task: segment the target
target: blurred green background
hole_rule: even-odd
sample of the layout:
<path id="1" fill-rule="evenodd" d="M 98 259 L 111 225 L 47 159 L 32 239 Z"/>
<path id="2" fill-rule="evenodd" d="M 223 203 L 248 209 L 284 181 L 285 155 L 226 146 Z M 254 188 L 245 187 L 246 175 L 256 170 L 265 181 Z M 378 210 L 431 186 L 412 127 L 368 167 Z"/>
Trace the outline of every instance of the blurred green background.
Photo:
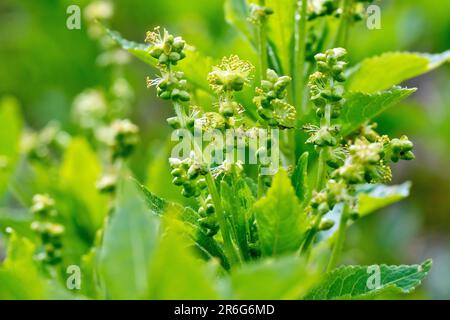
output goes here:
<path id="1" fill-rule="evenodd" d="M 438 70 L 411 81 L 406 85 L 420 88 L 408 101 L 392 109 L 377 120 L 381 132 L 394 135 L 407 134 L 416 145 L 416 160 L 393 167 L 395 182 L 413 181 L 412 194 L 408 199 L 364 219 L 351 228 L 347 243 L 346 260 L 353 263 L 385 263 L 390 264 L 417 263 L 427 258 L 434 259 L 433 269 L 423 288 L 415 294 L 415 298 L 433 298 L 450 299 L 450 171 L 447 166 L 450 162 L 450 67 L 446 65 Z M 76 131 L 71 110 L 74 98 L 85 89 L 94 88 L 107 91 L 116 75 L 111 66 L 102 64 L 103 45 L 92 34 L 89 22 L 83 18 L 80 30 L 70 30 L 66 28 L 67 6 L 74 4 L 79 5 L 83 11 L 91 2 L 87 0 L 0 0 L 0 96 L 13 96 L 18 99 L 28 126 L 39 130 L 51 120 L 58 120 L 69 133 Z M 244 57 L 253 54 L 232 27 L 226 25 L 222 0 L 174 1 L 152 0 L 113 0 L 114 13 L 107 23 L 112 29 L 120 31 L 125 38 L 140 42 L 144 41 L 146 31 L 158 25 L 164 26 L 175 34 L 180 34 L 190 43 L 213 57 L 236 53 Z M 350 58 L 352 63 L 386 51 L 410 51 L 436 53 L 450 49 L 450 2 L 439 0 L 385 0 L 378 2 L 382 7 L 382 30 L 368 30 L 364 24 L 357 25 L 350 35 Z M 134 169 L 139 177 L 146 177 L 149 160 L 157 159 L 169 131 L 165 120 L 172 110 L 169 106 L 155 99 L 153 89 L 146 89 L 145 78 L 155 72 L 136 59 L 131 59 L 130 63 L 120 69 L 120 75 L 127 79 L 134 92 L 129 116 L 142 129 L 142 145 L 133 162 Z M 171 197 L 170 189 L 163 195 Z"/>

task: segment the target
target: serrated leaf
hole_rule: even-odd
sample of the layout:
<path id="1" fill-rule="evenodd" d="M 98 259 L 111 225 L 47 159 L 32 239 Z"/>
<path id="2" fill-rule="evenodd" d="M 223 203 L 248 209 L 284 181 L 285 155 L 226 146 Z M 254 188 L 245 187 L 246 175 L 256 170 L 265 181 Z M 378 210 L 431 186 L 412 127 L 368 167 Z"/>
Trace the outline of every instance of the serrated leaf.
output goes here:
<path id="1" fill-rule="evenodd" d="M 12 173 L 13 173 L 19 154 L 19 148 L 22 125 L 22 120 L 20 115 L 18 103 L 12 98 L 4 98 L 0 100 L 0 177 L 0 200 L 6 190 Z"/>
<path id="2" fill-rule="evenodd" d="M 382 294 L 391 293 L 409 293 L 419 286 L 431 268 L 431 260 L 428 260 L 420 265 L 413 265 L 389 266 L 385 265 L 377 266 L 346 266 L 338 268 L 328 273 L 318 286 L 305 296 L 305 299 L 319 300 L 332 299 L 364 299 L 373 298 Z M 378 274 L 380 282 L 377 282 Z"/>
<path id="3" fill-rule="evenodd" d="M 377 91 L 385 90 L 404 81 L 430 71 L 449 61 L 450 57 L 450 50 L 439 54 L 425 54 L 405 52 L 393 52 L 385 53 L 381 55 L 365 59 L 353 69 L 347 83 L 349 91 L 357 91 L 367 93 L 373 93 Z"/>
<path id="4" fill-rule="evenodd" d="M 98 252 L 98 268 L 106 298 L 119 299 L 143 299 L 148 291 L 148 266 L 158 238 L 159 226 L 158 218 L 151 214 L 134 182 L 130 179 L 124 178 L 119 182 L 118 191 L 118 197 L 114 211 L 104 232 L 103 240 Z"/>
<path id="5" fill-rule="evenodd" d="M 342 133 L 344 136 L 356 129 L 365 122 L 370 120 L 379 115 L 386 110 L 404 99 L 417 90 L 413 89 L 394 87 L 389 90 L 370 94 L 359 92 L 351 92 L 346 95 L 346 100 L 341 113 L 342 126 Z"/>
<path id="6" fill-rule="evenodd" d="M 195 300 L 200 299 L 215 299 L 219 298 L 214 286 L 214 281 L 211 274 L 207 271 L 203 262 L 194 256 L 191 248 L 187 247 L 184 239 L 177 236 L 172 232 L 168 231 L 162 239 L 152 260 L 149 270 L 149 277 L 148 284 L 149 288 L 147 296 L 148 299 L 191 299 Z"/>
<path id="7" fill-rule="evenodd" d="M 310 289 L 317 279 L 317 275 L 312 268 L 306 266 L 306 262 L 302 259 L 296 256 L 289 256 L 280 258 L 264 260 L 247 264 L 239 269 L 234 270 L 230 277 L 232 299 L 241 299 L 264 300 L 269 299 L 273 300 L 286 299 L 297 299 L 303 296 Z"/>
<path id="8" fill-rule="evenodd" d="M 299 202 L 286 171 L 281 168 L 274 177 L 272 185 L 265 196 L 259 199 L 254 205 L 253 209 L 255 214 L 261 248 L 263 255 L 268 256 L 275 256 L 294 251 L 298 249 L 303 238 L 306 228 L 306 222 L 305 217 L 300 207 Z"/>
<path id="9" fill-rule="evenodd" d="M 204 56 L 192 47 L 186 47 L 186 58 L 176 66 L 173 67 L 174 70 L 178 70 L 184 72 L 186 78 L 191 85 L 207 92 L 212 92 L 207 81 L 208 73 L 212 70 L 213 62 L 212 58 Z M 157 63 L 157 60 L 150 56 L 148 51 L 149 45 L 135 42 L 124 39 L 118 32 L 106 29 L 111 38 L 124 49 L 147 64 L 155 67 Z"/>
<path id="10" fill-rule="evenodd" d="M 374 211 L 399 201 L 409 196 L 411 186 L 411 182 L 406 182 L 400 185 L 388 186 L 380 184 L 370 184 L 358 186 L 356 190 L 358 194 L 358 205 L 359 211 L 360 216 L 366 216 Z"/>
<path id="11" fill-rule="evenodd" d="M 107 212 L 107 198 L 101 195 L 96 188 L 96 183 L 101 175 L 101 165 L 96 155 L 85 140 L 80 138 L 74 138 L 66 150 L 59 174 L 61 186 L 61 191 L 59 204 L 67 206 L 62 214 L 66 215 L 66 219 L 76 221 L 92 239 L 96 231 L 100 228 Z"/>
<path id="12" fill-rule="evenodd" d="M 308 165 L 308 161 L 309 153 L 305 151 L 299 159 L 292 175 L 292 183 L 295 189 L 295 192 L 300 201 L 305 201 L 303 200 L 308 199 L 310 191 L 309 188 L 307 171 Z"/>

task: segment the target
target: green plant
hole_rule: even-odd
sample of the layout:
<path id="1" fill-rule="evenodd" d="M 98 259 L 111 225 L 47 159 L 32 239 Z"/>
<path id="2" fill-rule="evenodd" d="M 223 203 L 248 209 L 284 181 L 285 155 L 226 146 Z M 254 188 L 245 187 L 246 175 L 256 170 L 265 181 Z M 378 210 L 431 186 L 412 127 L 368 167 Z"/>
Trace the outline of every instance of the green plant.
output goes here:
<path id="1" fill-rule="evenodd" d="M 27 146 L 25 162 L 17 165 L 30 174 L 14 176 L 13 170 L 19 154 L 20 121 L 13 102 L 6 100 L 0 110 L 0 121 L 9 125 L 0 136 L 8 136 L 8 143 L 0 145 L 0 191 L 8 185 L 23 207 L 31 207 L 33 218 L 23 212 L 21 220 L 7 211 L 0 214 L 0 227 L 5 227 L 9 236 L 7 257 L 0 269 L 0 298 L 64 298 L 167 299 L 179 298 L 200 299 L 232 298 L 239 299 L 318 299 L 371 298 L 387 294 L 408 293 L 418 286 L 431 268 L 431 261 L 409 266 L 339 266 L 347 228 L 368 214 L 408 196 L 410 183 L 388 187 L 391 176 L 390 162 L 414 159 L 413 144 L 407 137 L 393 138 L 378 133 L 373 118 L 416 91 L 398 86 L 401 82 L 436 68 L 449 60 L 449 52 L 436 55 L 395 52 L 367 59 L 349 69 L 346 48 L 351 25 L 363 19 L 365 1 L 295 1 L 263 0 L 250 4 L 243 0 L 226 0 L 226 19 L 238 29 L 257 53 L 256 61 L 245 61 L 233 54 L 217 62 L 195 50 L 181 38 L 159 28 L 147 33 L 145 45 L 127 41 L 114 31 L 103 30 L 123 48 L 158 70 L 158 77 L 147 79 L 147 86 L 156 88 L 156 95 L 173 105 L 174 115 L 167 120 L 170 127 L 191 137 L 210 130 L 221 133 L 231 129 L 249 138 L 260 128 L 270 133 L 280 130 L 279 144 L 272 140 L 258 148 L 244 142 L 244 149 L 260 161 L 255 165 L 235 161 L 235 156 L 219 161 L 206 155 L 205 148 L 193 139 L 189 157 L 170 159 L 172 182 L 187 200 L 181 203 L 166 201 L 132 177 L 127 161 L 139 143 L 138 128 L 128 120 L 116 120 L 117 113 L 106 114 L 101 102 L 86 108 L 80 107 L 77 119 L 81 134 L 70 138 L 57 128 L 49 134 L 38 133 Z M 65 291 L 67 266 L 78 265 L 81 271 L 81 291 Z M 275 164 L 262 161 L 266 157 L 276 160 L 276 175 L 264 174 Z M 235 154 L 234 139 L 219 148 Z M 31 190 L 23 190 L 20 179 L 26 180 Z M 49 193 L 34 196 L 31 204 L 27 193 Z"/>

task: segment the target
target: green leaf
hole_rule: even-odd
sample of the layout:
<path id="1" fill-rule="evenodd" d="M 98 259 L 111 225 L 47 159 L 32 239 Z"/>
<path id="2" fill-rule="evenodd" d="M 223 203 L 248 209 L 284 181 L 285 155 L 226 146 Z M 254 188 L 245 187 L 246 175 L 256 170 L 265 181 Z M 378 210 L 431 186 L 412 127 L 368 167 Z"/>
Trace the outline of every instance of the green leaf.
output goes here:
<path id="1" fill-rule="evenodd" d="M 101 227 L 107 210 L 107 199 L 99 193 L 96 187 L 96 181 L 101 177 L 101 165 L 96 155 L 85 140 L 80 138 L 74 138 L 71 142 L 66 151 L 60 170 L 60 175 L 61 188 L 63 192 L 63 197 L 72 197 L 78 204 L 77 212 L 72 212 L 72 217 L 92 235 Z"/>
<path id="2" fill-rule="evenodd" d="M 147 299 L 191 299 L 195 300 L 200 299 L 215 299 L 219 298 L 215 288 L 213 286 L 215 281 L 210 273 L 206 270 L 203 262 L 194 256 L 190 248 L 186 246 L 184 239 L 177 236 L 172 232 L 168 231 L 161 241 L 154 256 L 150 267 L 148 284 L 149 288 Z"/>
<path id="3" fill-rule="evenodd" d="M 422 281 L 430 270 L 432 263 L 430 259 L 419 265 L 413 265 L 389 266 L 385 265 L 377 266 L 346 266 L 338 268 L 328 273 L 318 286 L 305 296 L 305 299 L 321 300 L 328 299 L 364 299 L 373 298 L 382 294 L 391 293 L 402 293 L 406 294 L 412 292 Z M 379 284 L 377 281 L 377 275 L 379 275 Z"/>
<path id="4" fill-rule="evenodd" d="M 252 45 L 254 45 L 254 29 L 252 25 L 248 19 L 249 14 L 249 10 L 246 0 L 226 0 L 224 4 L 225 18 L 226 22 L 235 27 L 239 30 Z"/>
<path id="5" fill-rule="evenodd" d="M 233 226 L 233 230 L 235 230 L 235 237 L 243 255 L 245 260 L 250 259 L 250 256 L 248 244 L 248 240 L 250 233 L 249 225 L 251 216 L 251 209 L 255 201 L 251 191 L 246 182 L 242 179 L 237 179 L 236 181 L 232 180 L 230 186 L 224 181 L 222 181 L 221 186 L 222 205 L 226 215 L 229 217 Z"/>
<path id="6" fill-rule="evenodd" d="M 439 54 L 425 54 L 405 52 L 393 52 L 385 53 L 379 56 L 372 57 L 364 60 L 353 69 L 351 70 L 351 74 L 347 82 L 349 91 L 357 91 L 367 93 L 373 93 L 387 89 L 404 81 L 430 71 L 438 67 L 446 62 L 450 61 L 450 50 Z"/>
<path id="7" fill-rule="evenodd" d="M 7 255 L 5 260 L 0 267 L 0 300 L 8 299 L 13 300 L 60 299 L 73 299 L 77 296 L 68 291 L 53 279 L 45 277 L 36 263 L 33 258 L 35 251 L 35 246 L 31 241 L 26 238 L 19 236 L 16 232 L 12 232 L 9 237 Z"/>
<path id="8" fill-rule="evenodd" d="M 216 257 L 220 260 L 222 265 L 225 269 L 229 269 L 229 263 L 220 246 L 212 237 L 207 236 L 205 232 L 198 226 L 198 215 L 194 210 L 188 207 L 184 208 L 176 203 L 170 202 L 158 197 L 137 181 L 138 187 L 142 190 L 147 206 L 155 215 L 162 216 L 167 211 L 171 211 L 172 217 L 179 222 L 177 226 L 180 232 L 188 234 L 195 243 L 201 253 L 205 254 L 207 258 Z"/>
<path id="9" fill-rule="evenodd" d="M 342 131 L 342 135 L 347 135 L 360 126 L 365 122 L 370 120 L 379 115 L 386 110 L 404 99 L 417 90 L 413 89 L 394 87 L 389 90 L 370 94 L 359 92 L 351 92 L 346 95 L 346 101 L 342 110 L 341 118 L 343 126 Z"/>
<path id="10" fill-rule="evenodd" d="M 309 268 L 304 260 L 296 256 L 289 256 L 276 259 L 268 259 L 244 265 L 242 268 L 234 270 L 230 277 L 232 299 L 243 299 L 262 300 L 271 299 L 275 300 L 282 299 L 298 299 L 307 293 L 315 283 L 317 276 L 316 272 Z"/>
<path id="11" fill-rule="evenodd" d="M 358 186 L 356 190 L 358 194 L 359 212 L 360 216 L 366 216 L 374 211 L 387 206 L 391 204 L 399 201 L 409 196 L 411 186 L 411 182 L 406 182 L 400 185 L 388 186 L 380 184 L 370 184 Z"/>
<path id="12" fill-rule="evenodd" d="M 307 173 L 309 152 L 304 152 L 298 161 L 293 173 L 292 178 L 292 183 L 295 189 L 295 192 L 300 201 L 304 201 L 308 199 L 310 191 L 309 188 L 308 177 Z"/>
<path id="13" fill-rule="evenodd" d="M 262 253 L 266 256 L 272 256 L 279 255 L 297 250 L 299 247 L 306 230 L 306 220 L 300 206 L 299 202 L 286 171 L 281 168 L 274 178 L 271 188 L 267 191 L 267 195 L 258 200 L 255 204 L 253 209 L 255 213 Z"/>
<path id="14" fill-rule="evenodd" d="M 280 57 L 283 70 L 285 74 L 289 73 L 292 50 L 291 41 L 293 37 L 295 11 L 296 7 L 296 0 L 266 0 L 266 6 L 273 9 L 274 13 L 268 17 L 269 36 L 274 44 Z"/>
<path id="15" fill-rule="evenodd" d="M 12 173 L 14 172 L 15 166 L 19 156 L 19 146 L 22 127 L 22 122 L 18 104 L 16 100 L 12 98 L 4 98 L 0 100 L 0 177 L 0 200 L 6 190 Z"/>
<path id="16" fill-rule="evenodd" d="M 174 70 L 178 70 L 184 72 L 186 78 L 190 84 L 199 89 L 212 93 L 212 92 L 207 81 L 207 77 L 213 66 L 213 58 L 206 56 L 204 56 L 192 47 L 187 46 L 186 49 L 186 58 L 177 65 L 173 67 Z M 118 32 L 106 29 L 111 38 L 124 49 L 147 64 L 155 67 L 158 61 L 149 55 L 148 51 L 149 45 L 135 42 L 124 39 Z"/>
<path id="17" fill-rule="evenodd" d="M 30 226 L 31 224 L 32 218 L 31 214 L 29 214 L 28 210 L 5 208 L 0 208 L 0 232 L 4 232 L 7 228 L 11 228 L 21 235 L 33 240 L 36 238 L 35 232 L 31 230 Z"/>
<path id="18" fill-rule="evenodd" d="M 145 202 L 147 206 L 153 213 L 157 215 L 161 215 L 166 209 L 169 205 L 169 203 L 165 200 L 161 198 L 160 198 L 153 193 L 147 188 L 136 180 L 136 184 L 138 187 L 142 192 L 144 196 Z"/>
<path id="19" fill-rule="evenodd" d="M 151 214 L 134 182 L 130 179 L 123 178 L 119 183 L 118 190 L 118 197 L 115 209 L 109 222 L 105 229 L 102 244 L 98 252 L 98 268 L 106 298 L 117 299 L 143 299 L 148 291 L 148 266 L 158 238 L 158 218 Z"/>

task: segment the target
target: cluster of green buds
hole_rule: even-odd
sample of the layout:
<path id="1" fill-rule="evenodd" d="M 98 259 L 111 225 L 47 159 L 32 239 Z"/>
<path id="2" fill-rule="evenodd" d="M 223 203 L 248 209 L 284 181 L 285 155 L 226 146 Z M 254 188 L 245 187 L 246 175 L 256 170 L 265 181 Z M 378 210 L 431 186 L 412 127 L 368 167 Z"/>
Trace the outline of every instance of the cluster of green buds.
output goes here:
<path id="1" fill-rule="evenodd" d="M 187 82 L 184 78 L 184 73 L 180 71 L 176 72 L 170 72 L 164 73 L 161 78 L 153 79 L 147 79 L 147 87 L 156 86 L 157 94 L 158 97 L 164 100 L 171 100 L 175 102 L 190 102 L 190 95 L 187 89 Z"/>
<path id="2" fill-rule="evenodd" d="M 139 135 L 138 137 L 139 130 L 137 126 L 127 119 L 118 119 L 113 122 L 108 129 L 108 135 L 106 139 L 108 145 L 111 151 L 111 155 L 113 160 L 120 159 L 126 159 L 131 155 L 135 148 L 139 140 Z"/>
<path id="3" fill-rule="evenodd" d="M 321 0 L 317 1 L 308 1 L 307 14 L 307 18 L 309 21 L 314 20 L 320 17 L 329 16 L 334 15 L 338 9 L 338 1 L 334 0 Z M 306 1 L 308 0 L 303 0 Z"/>
<path id="4" fill-rule="evenodd" d="M 331 109 L 331 118 L 337 118 L 339 115 L 344 102 L 343 96 L 344 88 L 338 83 L 345 81 L 344 73 L 347 62 L 344 60 L 347 53 L 345 49 L 341 48 L 328 49 L 325 53 L 320 53 L 315 55 L 318 71 L 312 74 L 310 77 L 308 85 L 310 90 L 310 97 L 316 108 L 317 115 L 321 118 L 325 115 L 325 108 L 328 104 Z"/>
<path id="5" fill-rule="evenodd" d="M 249 8 L 250 14 L 248 20 L 252 23 L 257 24 L 261 24 L 261 22 L 265 20 L 269 16 L 273 14 L 274 12 L 272 8 L 266 6 L 262 6 L 255 3 L 250 3 Z"/>
<path id="6" fill-rule="evenodd" d="M 232 117 L 242 112 L 242 106 L 234 100 L 234 93 L 243 90 L 244 86 L 250 82 L 252 78 L 251 74 L 254 68 L 249 62 L 241 60 L 238 56 L 232 55 L 228 57 L 224 57 L 219 65 L 213 67 L 213 71 L 208 74 L 208 81 L 212 89 L 219 97 L 218 107 L 219 112 L 225 119 L 228 122 L 232 121 Z"/>
<path id="7" fill-rule="evenodd" d="M 176 66 L 178 62 L 186 57 L 185 49 L 186 43 L 181 37 L 173 37 L 165 28 L 162 35 L 158 26 L 152 31 L 147 32 L 146 42 L 150 44 L 148 51 L 150 56 L 158 60 L 158 65 L 162 75 L 160 78 L 154 79 L 147 79 L 147 87 L 156 86 L 157 96 L 165 100 L 172 100 L 175 102 L 186 102 L 190 101 L 190 95 L 187 89 L 187 82 L 184 78 L 183 72 L 171 70 L 171 66 Z"/>
<path id="8" fill-rule="evenodd" d="M 32 200 L 31 212 L 33 213 L 35 219 L 31 225 L 31 229 L 40 235 L 43 247 L 43 251 L 37 255 L 39 259 L 49 264 L 54 265 L 59 263 L 62 259 L 61 248 L 62 250 L 62 237 L 64 233 L 64 226 L 53 221 L 57 214 L 55 207 L 55 201 L 47 195 L 36 194 Z"/>
<path id="9" fill-rule="evenodd" d="M 69 134 L 62 130 L 59 123 L 52 121 L 47 124 L 40 132 L 27 132 L 24 136 L 21 142 L 21 147 L 24 153 L 27 155 L 28 159 L 40 162 L 44 164 L 49 164 L 56 160 L 59 160 L 69 143 L 71 138 Z"/>
<path id="10" fill-rule="evenodd" d="M 270 127 L 291 128 L 295 125 L 296 112 L 293 106 L 286 102 L 287 93 L 287 89 L 292 79 L 288 76 L 278 76 L 275 71 L 268 69 L 266 75 L 266 79 L 261 81 L 261 87 L 256 88 L 256 95 L 253 100 L 257 107 L 257 111 L 263 122 L 267 123 Z"/>
<path id="11" fill-rule="evenodd" d="M 208 167 L 204 164 L 200 163 L 192 158 L 186 158 L 182 160 L 175 158 L 170 158 L 169 162 L 172 169 L 171 174 L 173 177 L 172 183 L 178 186 L 182 186 L 182 195 L 188 198 L 194 196 L 196 197 L 200 195 L 202 190 L 205 190 L 207 187 L 206 181 L 204 177 L 208 172 Z"/>
<path id="12" fill-rule="evenodd" d="M 218 232 L 219 228 L 215 214 L 215 209 L 211 195 L 208 192 L 207 184 L 205 176 L 208 172 L 208 167 L 190 157 L 182 160 L 175 158 L 170 158 L 169 161 L 171 168 L 171 174 L 173 177 L 172 183 L 177 186 L 182 186 L 182 195 L 188 198 L 195 197 L 199 203 L 199 207 L 197 212 L 199 225 L 203 228 L 208 236 L 213 236 Z"/>
<path id="13" fill-rule="evenodd" d="M 367 16 L 365 7 L 365 3 L 371 3 L 375 0 L 356 0 L 354 4 L 352 9 L 351 16 L 352 20 L 356 22 L 361 21 Z"/>
<path id="14" fill-rule="evenodd" d="M 389 181 L 391 178 L 391 172 L 384 159 L 384 150 L 383 143 L 379 142 L 370 142 L 363 138 L 357 138 L 354 143 L 348 146 L 348 156 L 345 160 L 344 164 L 335 170 L 331 175 L 333 177 L 337 179 L 341 179 L 350 185 L 368 182 L 368 183 L 383 182 Z"/>
<path id="15" fill-rule="evenodd" d="M 147 32 L 145 41 L 150 44 L 149 51 L 150 55 L 154 58 L 158 60 L 159 65 L 165 67 L 170 67 L 170 65 L 176 65 L 178 62 L 186 57 L 185 51 L 184 51 L 186 43 L 181 37 L 175 37 L 168 32 L 165 28 L 161 35 L 160 27 L 157 27 L 152 31 Z"/>
<path id="16" fill-rule="evenodd" d="M 200 203 L 198 210 L 199 219 L 198 220 L 199 224 L 205 231 L 207 235 L 212 237 L 217 233 L 219 229 L 219 225 L 217 221 L 217 218 L 215 214 L 215 209 L 211 195 L 208 194 L 206 197 L 202 196 L 197 197 Z"/>

